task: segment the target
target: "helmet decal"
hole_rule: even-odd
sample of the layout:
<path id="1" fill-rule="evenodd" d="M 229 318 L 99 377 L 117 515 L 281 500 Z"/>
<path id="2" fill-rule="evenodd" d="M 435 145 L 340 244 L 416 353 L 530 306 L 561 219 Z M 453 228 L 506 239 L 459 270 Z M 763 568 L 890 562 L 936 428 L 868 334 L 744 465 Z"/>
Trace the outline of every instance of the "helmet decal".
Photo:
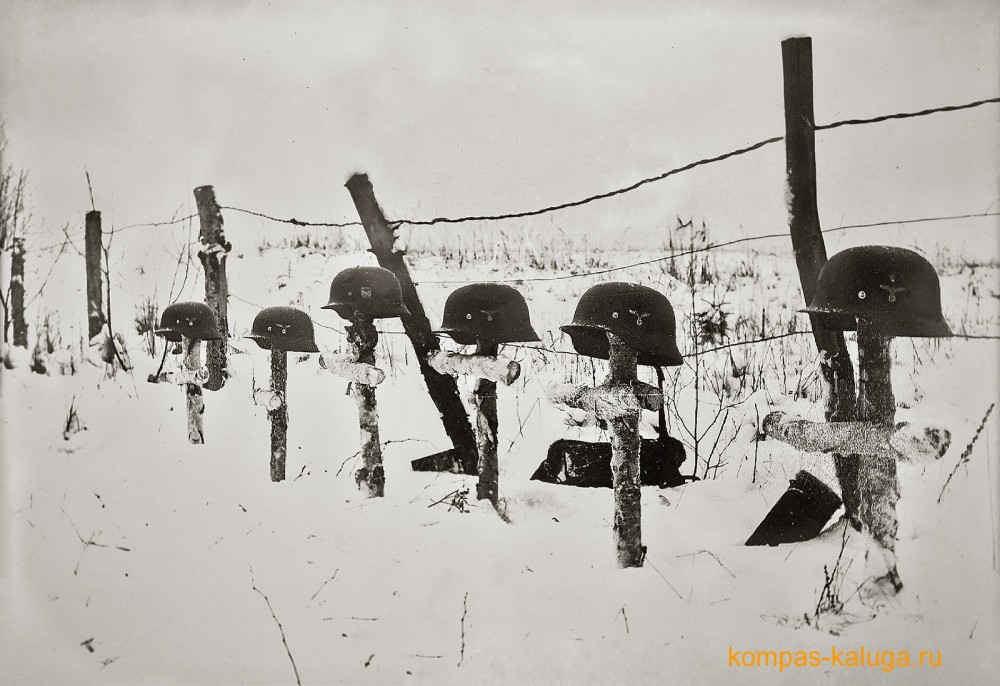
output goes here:
<path id="1" fill-rule="evenodd" d="M 636 317 L 636 326 L 642 326 L 643 321 L 646 317 L 650 316 L 651 313 L 638 310 L 629 309 L 629 311 L 632 315 Z"/>
<path id="2" fill-rule="evenodd" d="M 364 299 L 370 299 L 372 296 L 372 288 L 369 286 L 361 286 L 361 297 Z"/>
<path id="3" fill-rule="evenodd" d="M 880 288 L 881 288 L 887 291 L 889 295 L 888 302 L 892 303 L 896 302 L 896 293 L 906 291 L 906 287 L 900 286 L 895 286 L 896 277 L 894 272 L 890 272 L 888 279 L 890 284 L 880 284 Z"/>

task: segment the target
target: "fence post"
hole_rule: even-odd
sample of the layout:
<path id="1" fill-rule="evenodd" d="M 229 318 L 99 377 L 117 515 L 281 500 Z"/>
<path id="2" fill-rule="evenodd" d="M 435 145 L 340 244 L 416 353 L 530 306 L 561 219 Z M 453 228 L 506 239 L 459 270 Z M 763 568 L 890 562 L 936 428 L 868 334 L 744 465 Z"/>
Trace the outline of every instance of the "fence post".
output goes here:
<path id="1" fill-rule="evenodd" d="M 499 469 L 497 449 L 498 438 L 497 387 L 496 381 L 484 378 L 478 378 L 475 383 L 474 392 L 475 404 L 477 408 L 476 416 L 479 459 L 478 467 L 479 475 L 477 487 L 477 499 L 490 501 L 495 509 L 499 509 Z M 495 358 L 498 352 L 498 345 L 494 343 L 479 343 L 476 355 Z"/>
<path id="2" fill-rule="evenodd" d="M 17 347 L 28 348 L 27 324 L 25 318 L 24 285 L 25 264 L 24 249 L 24 237 L 15 237 L 12 241 L 10 289 L 9 294 L 13 328 L 12 344 Z"/>
<path id="3" fill-rule="evenodd" d="M 223 219 L 211 184 L 193 189 L 200 221 L 200 234 L 201 248 L 198 255 L 205 272 L 205 302 L 215 312 L 223 337 L 219 340 L 206 341 L 206 361 L 210 376 L 204 387 L 209 390 L 216 391 L 222 388 L 227 376 L 228 316 L 228 286 L 226 274 L 226 257 L 232 247 L 226 240 L 223 231 Z"/>
<path id="4" fill-rule="evenodd" d="M 790 234 L 804 298 L 807 305 L 812 301 L 819 273 L 828 258 L 818 216 L 816 182 L 815 123 L 814 118 L 811 37 L 795 37 L 782 41 L 787 185 Z M 810 314 L 811 328 L 822 362 L 822 373 L 827 386 L 826 421 L 851 421 L 855 419 L 855 387 L 854 372 L 843 333 L 826 328 L 818 315 Z M 847 516 L 854 527 L 860 529 L 858 514 L 858 459 L 834 454 L 834 463 Z"/>
<path id="5" fill-rule="evenodd" d="M 202 388 L 198 383 L 186 383 L 186 403 L 188 436 L 190 444 L 204 444 L 203 416 L 205 410 Z M 184 362 L 184 369 L 191 374 L 195 373 L 201 368 L 201 340 L 184 338 L 182 344 L 187 346 Z"/>
<path id="6" fill-rule="evenodd" d="M 358 381 L 352 381 L 351 388 L 357 404 L 361 437 L 361 450 L 364 466 L 354 475 L 358 486 L 368 497 L 385 497 L 385 475 L 382 460 L 377 407 L 375 393 L 375 387 Z M 370 365 L 375 364 L 375 349 L 379 338 L 372 319 L 358 314 L 346 328 L 348 342 L 358 363 Z"/>
<path id="7" fill-rule="evenodd" d="M 288 416 L 287 401 L 287 352 L 271 344 L 271 365 L 270 390 L 279 401 L 277 408 L 267 410 L 271 423 L 271 446 L 270 477 L 272 482 L 284 481 L 286 469 Z"/>
<path id="8" fill-rule="evenodd" d="M 440 414 L 446 432 L 458 452 L 464 471 L 468 474 L 476 474 L 478 459 L 477 440 L 459 394 L 457 383 L 454 377 L 436 372 L 428 362 L 428 354 L 440 350 L 439 342 L 433 333 L 403 257 L 404 253 L 394 248 L 395 236 L 375 198 L 372 185 L 367 175 L 358 173 L 352 176 L 346 183 L 379 265 L 393 272 L 400 283 L 403 301 L 411 315 L 401 317 L 404 329 L 414 349 L 418 363 L 429 393 Z"/>
<path id="9" fill-rule="evenodd" d="M 103 272 L 101 264 L 102 254 L 102 228 L 100 211 L 94 210 L 86 213 L 85 224 L 85 244 L 86 286 L 88 321 L 88 340 L 101 333 L 105 323 L 105 315 L 103 309 Z"/>
<path id="10" fill-rule="evenodd" d="M 639 409 L 610 419 L 612 454 L 611 466 L 613 491 L 615 502 L 613 526 L 619 564 L 621 568 L 642 566 L 645 555 L 641 540 L 641 510 Z M 609 332 L 609 383 L 613 385 L 631 384 L 637 377 L 637 353 L 626 345 L 620 338 Z"/>

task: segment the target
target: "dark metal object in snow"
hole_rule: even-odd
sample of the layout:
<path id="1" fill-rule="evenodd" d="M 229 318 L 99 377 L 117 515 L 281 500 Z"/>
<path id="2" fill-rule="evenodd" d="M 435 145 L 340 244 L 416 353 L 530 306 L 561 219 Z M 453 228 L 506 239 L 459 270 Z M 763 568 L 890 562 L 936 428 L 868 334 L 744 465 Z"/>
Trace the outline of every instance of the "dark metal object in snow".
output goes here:
<path id="1" fill-rule="evenodd" d="M 174 303 L 166 307 L 162 314 L 159 328 L 155 329 L 153 333 L 164 337 L 167 341 L 177 343 L 184 338 L 188 339 L 207 340 L 220 340 L 222 336 L 215 314 L 205 303 L 191 301 Z"/>
<path id="2" fill-rule="evenodd" d="M 477 468 L 477 451 L 475 434 L 459 394 L 457 384 L 453 377 L 435 371 L 427 361 L 428 355 L 441 349 L 433 333 L 404 259 L 404 252 L 395 247 L 396 233 L 389 225 L 375 197 L 372 185 L 366 174 L 355 174 L 346 183 L 379 265 L 395 274 L 401 289 L 402 301 L 410 314 L 400 317 L 404 329 L 414 349 L 420 370 L 430 395 L 441 417 L 444 428 L 459 456 L 465 473 L 475 475 Z"/>
<path id="3" fill-rule="evenodd" d="M 436 333 L 447 334 L 460 344 L 531 342 L 540 340 L 531 324 L 527 305 L 521 293 L 512 287 L 501 284 L 480 283 L 459 287 L 448 296 L 444 310 L 442 326 Z"/>
<path id="4" fill-rule="evenodd" d="M 775 545 L 799 542 L 812 539 L 821 532 L 830 518 L 842 504 L 837 494 L 819 479 L 804 470 L 798 472 L 790 482 L 788 490 L 782 495 L 745 543 L 746 546 Z"/>
<path id="5" fill-rule="evenodd" d="M 589 442 L 567 439 L 558 439 L 550 445 L 546 458 L 536 470 L 531 479 L 549 483 L 579 487 L 592 487 L 611 488 L 613 484 L 611 467 L 612 447 L 610 442 Z M 673 487 L 682 485 L 688 481 L 680 472 L 679 468 L 686 458 L 686 453 L 682 443 L 673 437 L 667 436 L 661 439 L 641 439 L 640 450 L 640 484 L 646 486 Z"/>

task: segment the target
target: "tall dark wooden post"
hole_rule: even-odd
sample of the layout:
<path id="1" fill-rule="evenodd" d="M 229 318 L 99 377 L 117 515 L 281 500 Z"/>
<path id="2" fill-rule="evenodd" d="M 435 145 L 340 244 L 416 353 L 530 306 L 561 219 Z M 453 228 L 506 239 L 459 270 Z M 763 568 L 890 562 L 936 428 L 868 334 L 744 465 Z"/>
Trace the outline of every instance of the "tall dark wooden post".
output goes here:
<path id="1" fill-rule="evenodd" d="M 86 286 L 88 321 L 88 338 L 92 339 L 102 331 L 105 323 L 105 316 L 103 308 L 103 271 L 101 266 L 102 252 L 102 228 L 100 211 L 93 210 L 86 214 L 85 223 L 85 244 Z"/>
<path id="2" fill-rule="evenodd" d="M 814 118 L 811 37 L 796 37 L 782 41 L 784 90 L 786 162 L 789 220 L 790 233 L 805 303 L 811 303 L 820 271 L 828 258 L 818 216 L 816 181 L 815 122 Z M 855 419 L 855 388 L 854 371 L 847 349 L 844 334 L 824 327 L 821 315 L 810 314 L 811 328 L 822 362 L 822 371 L 827 387 L 826 421 L 851 421 Z M 835 470 L 842 489 L 842 496 L 849 521 L 859 530 L 857 479 L 858 457 L 834 455 Z"/>
<path id="3" fill-rule="evenodd" d="M 268 415 L 271 422 L 271 449 L 270 476 L 273 483 L 285 480 L 286 467 L 288 418 L 287 403 L 287 351 L 272 346 L 271 353 L 271 366 L 270 389 L 279 403 L 276 408 L 268 410 Z"/>
<path id="4" fill-rule="evenodd" d="M 478 466 L 479 476 L 477 487 L 477 498 L 489 500 L 496 510 L 499 506 L 499 467 L 497 449 L 498 416 L 497 411 L 497 382 L 484 378 L 478 378 L 475 383 L 474 394 L 476 409 L 477 439 L 479 458 Z M 479 343 L 476 355 L 495 358 L 498 352 L 498 345 L 494 343 Z"/>
<path id="5" fill-rule="evenodd" d="M 361 451 L 364 465 L 355 475 L 356 482 L 368 497 L 385 497 L 385 475 L 382 461 L 375 387 L 354 380 L 351 385 L 358 409 L 361 438 Z M 371 318 L 359 316 L 353 319 L 351 324 L 346 328 L 348 342 L 358 363 L 374 365 L 378 335 Z"/>
<path id="6" fill-rule="evenodd" d="M 645 551 L 641 541 L 641 506 L 639 409 L 612 418 L 610 422 L 612 430 L 612 457 L 611 464 L 613 489 L 615 501 L 614 522 L 613 526 L 619 567 L 642 567 Z M 626 345 L 621 339 L 609 332 L 608 336 L 610 345 L 609 362 L 609 383 L 613 385 L 628 385 L 637 380 L 637 353 Z"/>
<path id="7" fill-rule="evenodd" d="M 28 344 L 27 325 L 25 315 L 25 291 L 24 286 L 25 262 L 24 239 L 16 236 L 12 241 L 10 289 L 9 293 L 13 330 L 12 344 L 18 347 L 27 348 Z"/>
<path id="8" fill-rule="evenodd" d="M 209 372 L 209 378 L 204 387 L 209 390 L 216 391 L 222 388 L 227 376 L 228 316 L 228 284 L 226 274 L 226 258 L 232 247 L 226 240 L 223 231 L 223 219 L 211 184 L 193 189 L 199 214 L 201 248 L 198 255 L 205 272 L 205 303 L 215 311 L 222 337 L 220 340 L 207 341 L 206 354 L 206 361 Z"/>
<path id="9" fill-rule="evenodd" d="M 366 174 L 355 174 L 346 183 L 379 265 L 394 272 L 400 284 L 403 302 L 411 314 L 400 319 L 414 349 L 418 363 L 429 393 L 440 414 L 446 432 L 460 456 L 464 471 L 468 474 L 476 474 L 478 461 L 477 440 L 459 394 L 457 383 L 454 377 L 437 372 L 427 362 L 430 353 L 440 350 L 439 343 L 432 330 L 411 278 L 402 252 L 395 248 L 395 236 L 376 200 L 372 185 Z"/>

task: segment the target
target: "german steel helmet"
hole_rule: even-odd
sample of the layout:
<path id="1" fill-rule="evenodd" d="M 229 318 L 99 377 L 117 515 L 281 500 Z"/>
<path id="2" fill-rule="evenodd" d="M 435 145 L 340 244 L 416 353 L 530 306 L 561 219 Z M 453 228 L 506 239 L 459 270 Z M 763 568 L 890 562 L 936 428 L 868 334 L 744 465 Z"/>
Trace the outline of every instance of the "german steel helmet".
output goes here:
<path id="1" fill-rule="evenodd" d="M 683 360 L 676 343 L 676 324 L 673 309 L 666 297 L 652 288 L 630 283 L 611 282 L 594 285 L 584 293 L 577 306 L 572 323 L 559 328 L 570 335 L 575 350 L 582 355 L 604 359 L 609 357 L 608 332 L 614 333 L 638 353 L 637 364 L 656 366 L 678 366 Z"/>
<path id="2" fill-rule="evenodd" d="M 939 280 L 934 268 L 924 257 L 909 249 L 884 246 L 862 246 L 845 250 L 831 257 L 821 269 L 812 303 L 802 311 L 824 315 L 824 322 L 831 328 L 842 330 L 856 330 L 858 318 L 864 319 L 882 336 L 929 337 L 946 337 L 953 335 L 942 314 Z"/>
<path id="3" fill-rule="evenodd" d="M 293 352 L 319 352 L 314 336 L 314 326 L 308 314 L 300 309 L 285 306 L 263 308 L 256 316 L 253 322 L 251 333 L 246 337 L 253 339 L 261 349 L 276 349 Z"/>
<path id="4" fill-rule="evenodd" d="M 512 287 L 500 284 L 478 283 L 461 287 L 452 292 L 446 300 L 441 328 L 435 332 L 450 335 L 458 344 L 469 345 L 479 343 L 496 344 L 503 343 L 536 341 L 540 340 L 530 323 L 528 307 L 522 294 Z"/>
<path id="5" fill-rule="evenodd" d="M 350 319 L 358 312 L 371 319 L 404 316 L 411 314 L 402 302 L 401 287 L 395 275 L 389 270 L 378 267 L 353 267 L 341 271 L 331 282 L 329 302 L 322 309 L 333 309 L 343 318 Z"/>
<path id="6" fill-rule="evenodd" d="M 207 304 L 199 302 L 179 302 L 170 305 L 165 308 L 161 316 L 160 327 L 154 330 L 155 334 L 160 335 L 170 342 L 179 342 L 183 336 L 190 339 L 209 340 L 218 340 L 223 338 L 215 313 Z"/>

